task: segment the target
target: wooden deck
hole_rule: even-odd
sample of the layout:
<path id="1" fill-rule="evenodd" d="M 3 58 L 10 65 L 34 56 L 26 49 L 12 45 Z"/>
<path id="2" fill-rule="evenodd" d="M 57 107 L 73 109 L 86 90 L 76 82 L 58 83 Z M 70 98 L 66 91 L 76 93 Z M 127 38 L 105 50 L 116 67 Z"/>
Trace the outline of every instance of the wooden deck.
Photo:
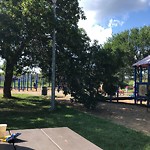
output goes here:
<path id="1" fill-rule="evenodd" d="M 22 134 L 18 137 L 17 143 L 16 141 L 15 146 L 16 150 L 103 150 L 81 136 L 70 129 L 66 127 L 62 127 L 64 128 L 53 128 L 35 129 L 17 130 L 12 131 L 12 133 L 16 133 L 18 132 Z M 0 150 L 14 150 L 14 148 L 12 144 L 1 142 L 0 145 Z"/>

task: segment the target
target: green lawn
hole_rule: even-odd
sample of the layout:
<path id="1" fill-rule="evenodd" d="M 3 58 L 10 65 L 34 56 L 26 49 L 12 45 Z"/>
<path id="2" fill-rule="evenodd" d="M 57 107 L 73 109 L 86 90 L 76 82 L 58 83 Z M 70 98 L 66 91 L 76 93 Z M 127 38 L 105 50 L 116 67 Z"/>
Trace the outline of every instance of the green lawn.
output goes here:
<path id="1" fill-rule="evenodd" d="M 49 111 L 50 104 L 49 100 L 43 97 L 39 97 L 26 95 L 16 95 L 15 94 L 16 98 L 8 100 L 9 99 L 4 99 L 0 95 L 0 123 L 7 123 L 9 129 L 20 129 L 35 128 L 58 127 L 68 127 L 105 150 L 150 150 L 150 136 L 144 135 L 143 133 L 137 132 L 119 125 L 117 125 L 109 121 L 98 118 L 89 114 L 80 112 L 68 106 L 61 105 L 57 105 L 57 109 L 53 112 Z"/>

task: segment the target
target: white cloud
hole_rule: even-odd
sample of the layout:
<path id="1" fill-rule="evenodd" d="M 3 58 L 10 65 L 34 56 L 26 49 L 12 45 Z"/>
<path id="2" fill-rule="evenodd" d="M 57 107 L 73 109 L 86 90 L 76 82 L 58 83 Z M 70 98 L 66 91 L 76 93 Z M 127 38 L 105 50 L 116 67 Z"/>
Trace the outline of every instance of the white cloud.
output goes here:
<path id="1" fill-rule="evenodd" d="M 112 28 L 113 27 L 122 26 L 124 23 L 125 22 L 113 19 L 110 19 L 109 22 L 108 27 Z"/>
<path id="2" fill-rule="evenodd" d="M 87 30 L 87 34 L 88 34 L 92 41 L 95 40 L 96 40 L 100 43 L 98 44 L 104 44 L 102 43 L 106 42 L 107 39 L 112 36 L 112 29 L 110 28 L 104 28 L 98 25 L 94 25 L 90 27 L 90 30 Z"/>
<path id="3" fill-rule="evenodd" d="M 104 43 L 106 40 L 108 38 L 112 36 L 112 32 L 113 28 L 120 26 L 122 26 L 127 19 L 129 18 L 129 14 L 130 12 L 139 11 L 149 7 L 150 5 L 150 0 L 79 0 L 80 7 L 82 7 L 85 13 L 85 15 L 87 18 L 87 20 L 83 21 L 83 20 L 79 22 L 79 27 L 80 27 L 84 28 L 91 40 L 95 40 L 94 39 L 98 40 L 100 44 Z M 105 22 L 105 27 L 102 26 L 103 22 Z M 118 17 L 121 19 L 116 19 Z"/>
<path id="4" fill-rule="evenodd" d="M 150 0 L 106 0 L 81 0 L 80 3 L 81 6 L 83 7 L 85 11 L 94 11 L 96 12 L 95 19 L 99 22 L 103 20 L 104 19 L 109 18 L 113 18 L 115 16 L 123 16 L 129 13 L 130 12 L 142 10 L 149 7 Z"/>
<path id="5" fill-rule="evenodd" d="M 96 20 L 94 19 L 96 14 L 95 13 L 94 11 L 86 11 L 85 14 L 87 18 L 86 20 L 80 20 L 78 24 L 80 28 L 84 28 L 87 34 L 90 38 L 93 42 L 93 40 L 96 40 L 100 43 L 98 44 L 103 44 L 108 38 L 112 36 L 112 29 L 110 27 L 106 28 L 103 27 L 97 24 L 96 25 Z"/>

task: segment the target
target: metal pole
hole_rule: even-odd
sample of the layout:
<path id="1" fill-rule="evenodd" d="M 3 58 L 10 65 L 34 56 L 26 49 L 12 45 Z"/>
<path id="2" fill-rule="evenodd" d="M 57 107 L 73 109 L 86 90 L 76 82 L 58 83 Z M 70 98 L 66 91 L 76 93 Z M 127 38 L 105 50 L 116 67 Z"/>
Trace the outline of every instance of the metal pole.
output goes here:
<path id="1" fill-rule="evenodd" d="M 137 67 L 135 65 L 134 70 L 134 99 L 136 105 L 137 102 Z"/>
<path id="2" fill-rule="evenodd" d="M 52 81 L 51 96 L 51 106 L 50 110 L 54 110 L 55 108 L 55 66 L 56 60 L 55 59 L 56 55 L 55 57 L 56 51 L 56 31 L 54 26 L 53 33 L 53 38 L 52 53 Z M 53 10 L 54 16 L 54 20 L 56 20 L 56 0 L 52 0 L 53 4 Z"/>

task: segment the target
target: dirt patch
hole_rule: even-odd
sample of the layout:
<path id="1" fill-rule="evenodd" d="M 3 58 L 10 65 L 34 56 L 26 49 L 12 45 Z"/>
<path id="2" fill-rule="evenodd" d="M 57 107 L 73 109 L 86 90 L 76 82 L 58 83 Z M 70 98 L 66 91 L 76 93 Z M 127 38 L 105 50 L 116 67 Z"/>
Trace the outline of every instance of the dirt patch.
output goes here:
<path id="1" fill-rule="evenodd" d="M 32 89 L 31 91 L 29 87 L 28 92 L 25 88 L 25 90 L 20 90 L 20 91 L 16 89 L 15 91 L 15 89 L 11 90 L 12 97 L 13 95 L 14 94 L 27 94 L 37 96 L 41 96 L 42 94 L 42 88 L 38 88 L 37 90 L 33 88 Z M 59 99 L 67 100 L 71 100 L 70 99 L 71 96 L 69 95 L 65 96 L 63 93 L 63 91 L 58 91 L 60 92 L 56 91 L 55 92 L 56 97 L 59 101 Z M 47 88 L 47 96 L 50 96 L 51 94 L 51 89 L 49 88 Z M 1 95 L 3 93 L 3 89 L 1 87 L 0 92 Z"/>
<path id="2" fill-rule="evenodd" d="M 150 107 L 147 112 L 147 109 L 145 105 L 142 106 L 138 104 L 139 105 L 135 105 L 133 100 L 130 100 L 130 101 L 118 102 L 120 103 L 115 102 L 111 103 L 107 102 L 100 102 L 97 107 L 96 110 L 92 111 L 88 111 L 88 113 L 92 114 L 101 118 L 107 119 L 111 121 L 124 126 L 128 128 L 130 128 L 137 131 L 140 131 L 148 135 L 150 135 Z M 71 103 L 68 101 L 61 101 L 61 103 L 68 103 L 66 104 L 71 105 L 75 108 L 81 111 L 85 111 L 87 112 L 85 108 L 80 104 L 75 103 Z"/>
<path id="3" fill-rule="evenodd" d="M 148 111 L 147 112 L 147 108 L 144 106 L 137 105 L 124 103 L 110 103 L 104 102 L 106 103 L 101 102 L 98 106 L 96 110 L 97 111 L 91 112 L 94 114 L 102 118 L 106 118 L 113 121 L 114 122 L 118 124 L 120 124 L 133 129 L 139 131 L 143 132 L 149 135 L 150 135 L 150 107 Z"/>

